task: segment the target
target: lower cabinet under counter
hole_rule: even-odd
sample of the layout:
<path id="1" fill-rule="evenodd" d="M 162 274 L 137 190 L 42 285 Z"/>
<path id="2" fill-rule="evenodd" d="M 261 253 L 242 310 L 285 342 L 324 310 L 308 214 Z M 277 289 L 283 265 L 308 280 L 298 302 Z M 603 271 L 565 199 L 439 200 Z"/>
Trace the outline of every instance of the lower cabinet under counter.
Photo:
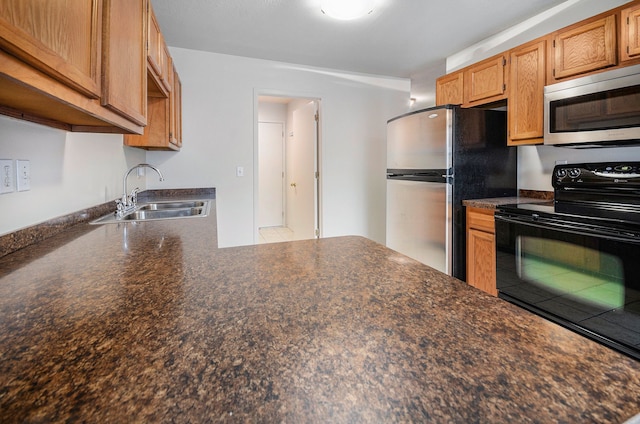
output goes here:
<path id="1" fill-rule="evenodd" d="M 496 254 L 494 209 L 466 207 L 467 254 L 467 283 L 494 296 L 497 296 L 496 279 Z"/>

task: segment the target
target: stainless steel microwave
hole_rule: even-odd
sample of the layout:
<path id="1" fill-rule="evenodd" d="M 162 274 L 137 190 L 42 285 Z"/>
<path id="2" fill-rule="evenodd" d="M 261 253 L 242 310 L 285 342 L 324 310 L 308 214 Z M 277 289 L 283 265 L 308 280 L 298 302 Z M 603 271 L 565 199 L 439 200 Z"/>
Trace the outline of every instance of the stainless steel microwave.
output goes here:
<path id="1" fill-rule="evenodd" d="M 640 144 L 640 64 L 608 71 L 555 84 L 546 86 L 544 90 L 544 144 L 571 147 L 591 147 L 617 145 Z"/>

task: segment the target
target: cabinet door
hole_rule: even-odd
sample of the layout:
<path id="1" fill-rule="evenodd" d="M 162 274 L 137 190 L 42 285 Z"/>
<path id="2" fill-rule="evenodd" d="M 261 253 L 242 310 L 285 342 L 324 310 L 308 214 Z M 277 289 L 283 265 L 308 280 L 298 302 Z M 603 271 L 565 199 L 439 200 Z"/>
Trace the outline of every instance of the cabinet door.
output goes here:
<path id="1" fill-rule="evenodd" d="M 621 11 L 621 60 L 629 60 L 635 58 L 640 57 L 640 4 L 639 4 Z"/>
<path id="2" fill-rule="evenodd" d="M 173 77 L 172 91 L 170 95 L 170 133 L 169 137 L 170 143 L 174 144 L 179 149 L 182 145 L 182 88 L 181 81 L 175 67 L 172 67 Z"/>
<path id="3" fill-rule="evenodd" d="M 147 56 L 149 80 L 148 83 L 148 95 L 163 97 L 167 97 L 171 89 L 169 82 L 168 54 L 165 42 L 158 23 L 152 8 L 149 3 L 148 36 L 148 47 Z"/>
<path id="4" fill-rule="evenodd" d="M 437 79 L 436 84 L 436 105 L 454 104 L 459 105 L 464 102 L 463 95 L 463 72 L 460 71 L 445 75 Z"/>
<path id="5" fill-rule="evenodd" d="M 467 283 L 492 295 L 497 296 L 496 279 L 496 262 L 494 210 L 468 207 L 466 212 L 467 216 Z"/>
<path id="6" fill-rule="evenodd" d="M 616 35 L 615 14 L 610 16 L 571 27 L 556 34 L 553 44 L 554 52 L 554 62 L 553 75 L 556 80 L 612 66 L 617 65 L 616 44 Z"/>
<path id="7" fill-rule="evenodd" d="M 467 252 L 468 258 L 467 273 L 467 277 L 469 284 L 492 295 L 497 296 L 496 280 L 495 251 L 495 235 L 490 233 L 471 229 L 468 233 L 468 243 Z"/>
<path id="8" fill-rule="evenodd" d="M 473 106 L 490 102 L 506 98 L 505 72 L 506 60 L 504 54 L 482 61 L 465 69 L 464 74 L 465 105 Z"/>
<path id="9" fill-rule="evenodd" d="M 11 53 L 35 68 L 90 98 L 98 98 L 101 93 L 100 66 L 100 49 L 102 0 L 77 0 L 71 2 L 67 0 L 1 0 L 0 5 L 0 47 Z"/>
<path id="10" fill-rule="evenodd" d="M 147 0 L 104 0 L 104 13 L 103 62 L 103 88 L 102 105 L 116 112 L 140 125 L 146 125 L 147 119 L 147 55 L 146 50 L 147 28 Z"/>
<path id="11" fill-rule="evenodd" d="M 528 144 L 538 144 L 543 142 L 543 96 L 544 92 L 546 63 L 545 59 L 546 53 L 546 41 L 543 40 L 512 50 L 510 54 L 510 88 L 508 101 L 509 145 Z"/>

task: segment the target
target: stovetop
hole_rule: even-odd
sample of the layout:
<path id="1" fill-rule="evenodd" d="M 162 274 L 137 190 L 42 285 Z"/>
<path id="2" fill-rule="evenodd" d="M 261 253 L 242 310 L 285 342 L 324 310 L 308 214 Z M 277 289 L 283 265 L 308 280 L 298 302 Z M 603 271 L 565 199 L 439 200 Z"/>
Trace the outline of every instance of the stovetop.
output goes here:
<path id="1" fill-rule="evenodd" d="M 615 225 L 640 225 L 640 162 L 600 162 L 598 163 L 572 164 L 561 164 L 555 166 L 552 176 L 552 184 L 554 188 L 554 200 L 546 203 L 538 203 L 511 205 L 506 205 L 498 209 L 518 214 L 525 214 L 545 216 L 549 218 L 598 223 L 604 225 L 611 222 Z"/>

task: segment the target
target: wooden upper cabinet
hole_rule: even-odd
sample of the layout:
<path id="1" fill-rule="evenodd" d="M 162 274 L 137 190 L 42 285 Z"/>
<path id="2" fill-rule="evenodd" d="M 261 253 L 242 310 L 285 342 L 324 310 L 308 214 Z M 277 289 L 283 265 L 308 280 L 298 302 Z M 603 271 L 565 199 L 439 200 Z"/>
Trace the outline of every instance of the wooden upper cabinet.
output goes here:
<path id="1" fill-rule="evenodd" d="M 146 21 L 147 17 L 146 0 L 0 0 L 0 114 L 6 115 L 69 131 L 142 134 L 146 120 Z"/>
<path id="2" fill-rule="evenodd" d="M 166 150 L 173 151 L 180 150 L 182 143 L 182 131 L 181 98 L 182 88 L 180 79 L 174 67 L 170 56 L 168 56 L 169 65 L 171 66 L 172 71 L 169 75 L 169 81 L 172 85 L 172 89 L 168 98 L 152 96 L 148 98 L 148 113 L 149 111 L 148 123 L 142 135 L 125 135 L 124 140 L 125 145 L 150 150 Z"/>
<path id="3" fill-rule="evenodd" d="M 146 49 L 147 29 L 147 0 L 104 0 L 105 4 L 104 10 L 103 65 L 103 88 L 102 105 L 116 112 L 140 125 L 146 125 L 147 119 L 147 53 Z"/>
<path id="4" fill-rule="evenodd" d="M 169 56 L 164 38 L 161 31 L 151 4 L 149 4 L 147 65 L 148 63 L 148 95 L 158 97 L 168 97 L 171 87 L 169 76 Z"/>
<path id="5" fill-rule="evenodd" d="M 100 61 L 102 0 L 80 0 L 71 2 L 67 0 L 1 0 L 0 5 L 0 47 L 37 69 L 90 98 L 98 98 L 101 94 Z"/>
<path id="6" fill-rule="evenodd" d="M 546 70 L 546 40 L 542 39 L 521 46 L 510 51 L 510 64 L 509 93 L 507 111 L 509 132 L 508 145 L 529 144 L 539 144 L 543 142 L 543 113 L 544 109 L 543 100 Z"/>
<path id="7" fill-rule="evenodd" d="M 175 66 L 172 66 L 172 72 L 173 76 L 172 81 L 172 91 L 170 97 L 170 137 L 169 141 L 179 149 L 182 145 L 182 83 L 176 70 Z"/>
<path id="8" fill-rule="evenodd" d="M 617 65 L 616 36 L 616 15 L 612 14 L 593 20 L 587 20 L 555 33 L 553 44 L 554 57 L 552 76 L 557 80 Z"/>
<path id="9" fill-rule="evenodd" d="M 640 4 L 621 10 L 621 59 L 622 61 L 640 58 Z"/>
<path id="10" fill-rule="evenodd" d="M 501 54 L 465 68 L 464 73 L 464 78 L 465 106 L 472 106 L 492 102 L 506 98 L 505 70 L 506 64 L 506 56 Z"/>
<path id="11" fill-rule="evenodd" d="M 464 103 L 463 82 L 463 71 L 458 71 L 443 76 L 437 79 L 436 84 L 436 105 L 438 106 L 448 104 L 452 104 L 459 105 Z"/>

